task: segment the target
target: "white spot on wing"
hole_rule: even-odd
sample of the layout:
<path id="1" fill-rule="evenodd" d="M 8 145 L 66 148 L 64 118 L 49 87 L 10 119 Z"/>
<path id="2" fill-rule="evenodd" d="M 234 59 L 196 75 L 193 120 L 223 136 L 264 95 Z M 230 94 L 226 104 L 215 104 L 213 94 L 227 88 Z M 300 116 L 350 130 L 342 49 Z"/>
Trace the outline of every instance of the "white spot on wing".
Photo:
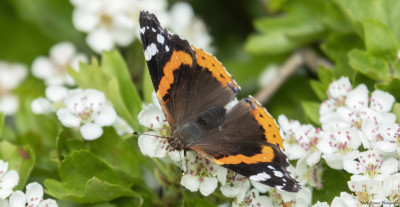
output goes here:
<path id="1" fill-rule="evenodd" d="M 158 51 L 158 50 L 155 43 L 153 43 L 148 46 L 147 47 L 145 50 L 145 57 L 146 61 L 152 60 L 151 59 Z"/>
<path id="2" fill-rule="evenodd" d="M 141 28 L 140 29 L 140 33 L 143 34 L 144 34 L 146 29 L 147 28 L 143 27 Z"/>
<path id="3" fill-rule="evenodd" d="M 261 172 L 263 173 L 260 173 L 256 175 L 250 176 L 250 180 L 251 179 L 255 181 L 263 181 L 267 180 L 271 178 L 271 176 L 265 172 Z"/>
<path id="4" fill-rule="evenodd" d="M 269 165 L 268 168 L 272 170 L 276 170 L 275 169 L 273 166 Z"/>
<path id="5" fill-rule="evenodd" d="M 283 177 L 283 173 L 279 171 L 273 171 L 275 176 L 279 177 Z"/>
<path id="6" fill-rule="evenodd" d="M 160 44 L 164 44 L 165 39 L 164 36 L 163 36 L 160 34 L 157 35 L 157 40 Z"/>
<path id="7" fill-rule="evenodd" d="M 153 27 L 152 30 L 153 32 L 157 32 L 156 31 Z"/>
<path id="8" fill-rule="evenodd" d="M 169 52 L 169 48 L 166 44 L 165 48 L 166 52 Z"/>

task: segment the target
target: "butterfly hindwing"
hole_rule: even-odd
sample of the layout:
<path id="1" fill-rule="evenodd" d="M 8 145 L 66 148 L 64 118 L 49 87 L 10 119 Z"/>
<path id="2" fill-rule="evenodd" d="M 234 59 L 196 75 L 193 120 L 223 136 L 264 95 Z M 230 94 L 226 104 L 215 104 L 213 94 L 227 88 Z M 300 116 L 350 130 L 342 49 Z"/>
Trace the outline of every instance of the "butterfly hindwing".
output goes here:
<path id="1" fill-rule="evenodd" d="M 231 109 L 226 115 L 224 122 L 217 128 L 212 129 L 205 135 L 196 140 L 190 148 L 218 164 L 258 182 L 262 183 L 288 191 L 296 192 L 301 188 L 296 180 L 292 178 L 288 170 L 289 164 L 287 161 L 286 155 L 282 152 L 283 148 L 282 140 L 279 129 L 274 120 L 260 104 L 250 96 L 242 100 Z"/>

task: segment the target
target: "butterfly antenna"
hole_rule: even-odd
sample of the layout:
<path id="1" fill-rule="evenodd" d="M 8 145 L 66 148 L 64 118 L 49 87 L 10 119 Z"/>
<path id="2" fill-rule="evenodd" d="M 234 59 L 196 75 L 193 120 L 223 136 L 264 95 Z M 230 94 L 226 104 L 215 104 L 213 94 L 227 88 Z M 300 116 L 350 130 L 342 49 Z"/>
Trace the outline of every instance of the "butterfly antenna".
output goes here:
<path id="1" fill-rule="evenodd" d="M 163 136 L 152 134 L 145 133 L 131 132 L 131 134 L 136 135 L 145 135 L 152 136 L 156 137 L 169 139 L 171 137 L 167 136 Z"/>

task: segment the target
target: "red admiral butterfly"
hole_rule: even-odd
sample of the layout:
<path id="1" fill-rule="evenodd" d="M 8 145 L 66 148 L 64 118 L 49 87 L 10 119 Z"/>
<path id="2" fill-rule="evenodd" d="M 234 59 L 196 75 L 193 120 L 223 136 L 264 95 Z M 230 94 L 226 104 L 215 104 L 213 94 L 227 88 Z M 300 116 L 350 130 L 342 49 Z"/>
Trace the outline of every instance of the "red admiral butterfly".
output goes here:
<path id="1" fill-rule="evenodd" d="M 145 56 L 155 91 L 163 111 L 172 129 L 172 133 L 168 141 L 172 150 L 193 150 L 210 160 L 237 173 L 264 184 L 290 192 L 298 192 L 301 188 L 297 181 L 293 178 L 287 168 L 289 164 L 285 155 L 282 151 L 283 144 L 279 128 L 270 114 L 251 96 L 238 102 L 231 110 L 227 111 L 225 106 L 235 98 L 240 88 L 223 66 L 214 56 L 200 49 L 190 45 L 187 41 L 163 28 L 154 14 L 142 11 L 139 18 L 140 24 L 140 34 Z"/>

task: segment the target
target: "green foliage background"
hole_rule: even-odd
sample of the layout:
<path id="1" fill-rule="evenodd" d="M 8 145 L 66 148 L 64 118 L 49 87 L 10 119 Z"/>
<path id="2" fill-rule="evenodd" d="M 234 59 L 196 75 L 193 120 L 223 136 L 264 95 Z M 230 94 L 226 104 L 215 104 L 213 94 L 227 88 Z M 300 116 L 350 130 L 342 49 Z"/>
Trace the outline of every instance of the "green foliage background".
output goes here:
<path id="1" fill-rule="evenodd" d="M 370 90 L 379 89 L 390 92 L 399 100 L 400 96 L 400 64 L 398 58 L 400 31 L 400 0 L 296 0 L 272 0 L 265 4 L 260 1 L 195 0 L 190 2 L 198 16 L 205 20 L 214 39 L 215 54 L 242 87 L 240 98 L 261 90 L 257 84 L 258 75 L 269 63 L 282 64 L 291 54 L 302 49 L 310 49 L 334 64 L 332 68 L 319 67 L 317 73 L 304 66 L 288 79 L 265 106 L 275 117 L 281 113 L 305 123 L 319 124 L 318 115 L 320 102 L 327 98 L 326 89 L 333 80 L 342 76 L 349 76 L 354 85 L 365 83 Z M 44 96 L 44 83 L 30 76 L 14 93 L 20 95 L 21 102 L 20 111 L 13 117 L 0 116 L 0 159 L 10 162 L 10 168 L 17 170 L 20 176 L 20 183 L 15 189 L 22 190 L 27 183 L 35 181 L 44 184 L 47 194 L 57 199 L 60 206 L 155 206 L 199 206 L 220 204 L 225 200 L 218 191 L 205 199 L 198 193 L 190 193 L 180 186 L 180 169 L 157 160 L 142 156 L 138 148 L 136 137 L 119 137 L 112 128 L 107 128 L 100 139 L 88 142 L 82 140 L 79 133 L 61 126 L 54 115 L 34 115 L 30 108 L 31 101 L 39 96 Z M 47 56 L 50 46 L 61 41 L 72 41 L 81 51 L 93 56 L 90 64 L 82 64 L 80 72 L 69 70 L 80 88 L 93 88 L 103 91 L 121 116 L 136 130 L 144 131 L 138 122 L 137 116 L 141 109 L 141 101 L 150 102 L 152 87 L 149 76 L 145 71 L 144 60 L 140 42 L 136 41 L 129 47 L 105 53 L 100 56 L 94 54 L 85 44 L 85 35 L 76 31 L 71 22 L 73 8 L 68 1 L 40 0 L 2 0 L 0 4 L 0 23 L 2 30 L 0 34 L 0 59 L 30 65 L 38 55 Z M 318 200 L 331 202 L 334 197 L 347 190 L 348 174 L 324 166 L 324 189 L 313 191 L 313 204 Z M 143 174 L 151 171 L 162 184 L 162 193 L 153 191 L 143 180 Z M 399 118 L 400 104 L 396 102 L 393 111 Z"/>

